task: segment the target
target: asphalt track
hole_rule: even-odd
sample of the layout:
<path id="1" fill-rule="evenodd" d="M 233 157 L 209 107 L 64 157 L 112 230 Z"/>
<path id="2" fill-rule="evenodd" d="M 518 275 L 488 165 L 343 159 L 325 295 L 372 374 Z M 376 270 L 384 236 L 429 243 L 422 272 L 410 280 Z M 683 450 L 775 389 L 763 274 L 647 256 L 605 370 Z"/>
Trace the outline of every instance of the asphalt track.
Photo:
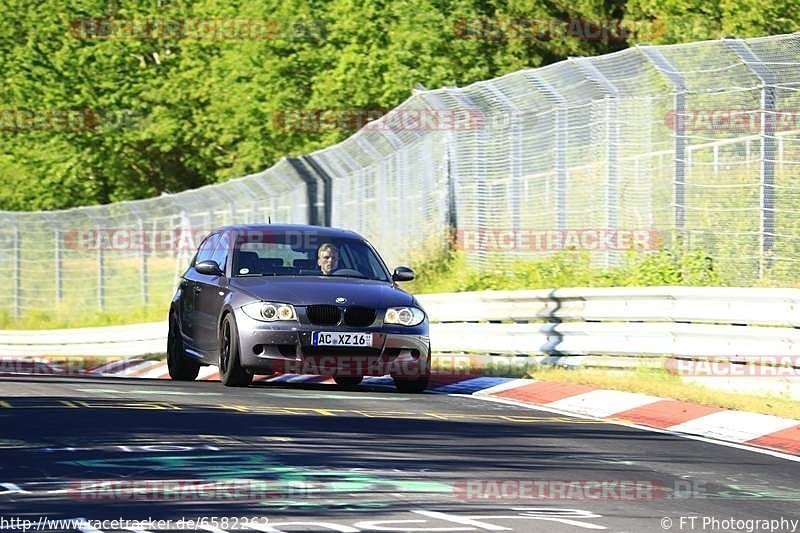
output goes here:
<path id="1" fill-rule="evenodd" d="M 161 380 L 33 376 L 0 378 L 0 531 L 157 531 L 165 529 L 199 531 L 406 531 L 423 532 L 490 531 L 800 531 L 794 520 L 800 519 L 800 463 L 779 457 L 615 424 L 577 418 L 460 395 L 435 394 L 405 395 L 389 387 L 340 388 L 329 385 L 260 383 L 245 389 L 224 388 L 219 382 L 174 383 Z M 84 518 L 67 527 L 52 520 Z M 110 520 L 133 520 L 123 529 Z M 539 492 L 525 492 L 535 480 Z"/>

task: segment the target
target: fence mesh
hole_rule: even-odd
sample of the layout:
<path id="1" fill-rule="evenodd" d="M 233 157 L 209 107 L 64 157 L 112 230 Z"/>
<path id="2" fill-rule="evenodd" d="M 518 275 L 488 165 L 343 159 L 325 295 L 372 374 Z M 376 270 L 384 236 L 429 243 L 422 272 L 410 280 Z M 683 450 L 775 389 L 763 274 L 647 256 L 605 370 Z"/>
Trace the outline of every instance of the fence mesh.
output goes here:
<path id="1" fill-rule="evenodd" d="M 285 159 L 264 172 L 217 185 L 145 200 L 51 212 L 0 212 L 0 284 L 0 311 L 16 317 L 58 306 L 68 309 L 124 310 L 166 298 L 197 244 L 198 232 L 225 224 L 267 221 L 306 223 L 314 221 L 313 210 L 325 205 L 330 225 L 352 229 L 368 237 L 391 265 L 407 263 L 416 252 L 446 248 L 454 229 L 473 268 L 484 268 L 552 253 L 568 243 L 544 240 L 506 246 L 466 237 L 473 230 L 479 235 L 567 232 L 645 230 L 658 232 L 664 245 L 700 247 L 714 258 L 723 283 L 739 285 L 796 285 L 794 270 L 800 259 L 800 76 L 800 33 L 744 40 L 734 39 L 665 46 L 639 46 L 599 57 L 576 58 L 463 87 L 416 91 L 405 103 L 337 145 L 291 160 Z M 468 112 L 479 119 L 480 127 L 406 127 L 388 117 L 400 114 L 419 116 L 433 112 Z M 126 234 L 119 229 L 163 238 L 165 243 L 143 251 L 120 242 L 87 248 L 87 240 Z M 596 264 L 609 265 L 619 262 L 622 250 L 599 248 L 593 255 Z M 310 181 L 318 191 L 309 195 Z"/>

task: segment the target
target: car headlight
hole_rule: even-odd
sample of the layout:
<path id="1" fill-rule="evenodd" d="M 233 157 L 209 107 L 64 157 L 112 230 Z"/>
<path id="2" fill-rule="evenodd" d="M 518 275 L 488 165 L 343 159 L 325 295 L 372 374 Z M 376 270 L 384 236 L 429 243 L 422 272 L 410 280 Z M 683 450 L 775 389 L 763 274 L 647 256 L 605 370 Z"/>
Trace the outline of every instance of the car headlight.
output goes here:
<path id="1" fill-rule="evenodd" d="M 414 307 L 396 307 L 387 309 L 384 318 L 384 324 L 399 324 L 407 326 L 414 326 L 419 324 L 424 320 L 425 316 L 423 311 Z"/>
<path id="2" fill-rule="evenodd" d="M 269 322 L 280 321 L 296 320 L 297 316 L 294 308 L 291 304 L 267 302 L 253 302 L 242 306 L 242 311 L 249 317 L 256 320 Z"/>

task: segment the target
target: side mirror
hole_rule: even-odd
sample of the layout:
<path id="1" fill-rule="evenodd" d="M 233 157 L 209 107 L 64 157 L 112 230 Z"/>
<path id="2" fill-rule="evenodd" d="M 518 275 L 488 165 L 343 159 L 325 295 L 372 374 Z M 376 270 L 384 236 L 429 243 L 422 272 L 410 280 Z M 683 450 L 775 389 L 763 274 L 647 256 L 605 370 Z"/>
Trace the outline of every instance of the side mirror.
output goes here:
<path id="1" fill-rule="evenodd" d="M 394 271 L 392 278 L 395 281 L 410 281 L 414 279 L 415 275 L 413 270 L 407 267 L 399 266 Z"/>
<path id="2" fill-rule="evenodd" d="M 207 260 L 196 264 L 194 269 L 199 273 L 205 275 L 215 276 L 219 276 L 223 275 L 223 273 L 219 266 L 215 261 L 211 260 Z"/>

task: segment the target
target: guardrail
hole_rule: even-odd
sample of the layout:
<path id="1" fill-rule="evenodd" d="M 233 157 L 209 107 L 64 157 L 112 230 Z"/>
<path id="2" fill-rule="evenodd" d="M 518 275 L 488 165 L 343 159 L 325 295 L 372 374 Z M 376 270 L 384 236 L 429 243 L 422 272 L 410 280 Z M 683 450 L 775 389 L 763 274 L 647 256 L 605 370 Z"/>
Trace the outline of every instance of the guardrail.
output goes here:
<path id="1" fill-rule="evenodd" d="M 761 356 L 788 356 L 776 364 L 788 365 L 795 371 L 775 377 L 753 377 L 682 376 L 682 380 L 739 393 L 786 395 L 800 401 L 800 380 L 797 376 L 800 348 L 800 289 L 773 289 L 706 287 L 630 287 L 622 288 L 575 288 L 550 290 L 492 291 L 419 295 L 419 300 L 431 318 L 431 342 L 438 359 L 433 366 L 441 371 L 478 372 L 498 376 L 521 376 L 541 365 L 626 368 L 648 366 L 661 368 L 681 360 L 745 362 L 750 370 Z M 93 356 L 129 357 L 165 353 L 167 321 L 137 325 L 41 331 L 0 331 L 0 357 Z M 769 376 L 769 372 L 748 372 L 744 375 L 761 374 Z"/>
<path id="2" fill-rule="evenodd" d="M 661 366 L 665 358 L 696 359 L 719 359 L 746 363 L 763 356 L 785 356 L 796 363 L 800 356 L 800 289 L 774 289 L 707 287 L 627 287 L 623 288 L 575 288 L 550 290 L 492 291 L 419 295 L 419 299 L 431 318 L 431 342 L 435 352 L 447 354 L 472 354 L 472 363 L 484 367 L 493 362 L 513 375 L 535 364 L 612 367 Z M 0 356 L 84 355 L 89 356 L 136 356 L 165 352 L 167 322 L 138 325 L 40 331 L 0 331 Z"/>
<path id="3" fill-rule="evenodd" d="M 431 341 L 436 352 L 485 354 L 472 359 L 472 366 L 487 369 L 489 374 L 517 376 L 529 371 L 535 374 L 536 365 L 548 365 L 617 368 L 660 367 L 676 371 L 684 381 L 733 392 L 760 395 L 781 395 L 800 400 L 800 290 L 710 287 L 630 287 L 511 291 L 486 291 L 466 293 L 424 295 L 419 298 L 432 320 Z M 687 373 L 679 369 L 684 362 L 695 363 Z"/>
<path id="4" fill-rule="evenodd" d="M 436 325 L 432 330 L 432 343 L 441 351 L 459 351 L 512 354 L 581 355 L 626 355 L 715 356 L 738 357 L 775 355 L 800 356 L 800 289 L 774 289 L 707 287 L 631 287 L 627 288 L 592 288 L 518 291 L 486 291 L 463 293 L 423 295 L 418 297 Z"/>
<path id="5" fill-rule="evenodd" d="M 168 322 L 160 322 L 131 325 L 51 330 L 0 330 L 0 356 L 64 356 L 69 355 L 92 356 L 137 356 L 158 353 L 165 353 Z"/>

